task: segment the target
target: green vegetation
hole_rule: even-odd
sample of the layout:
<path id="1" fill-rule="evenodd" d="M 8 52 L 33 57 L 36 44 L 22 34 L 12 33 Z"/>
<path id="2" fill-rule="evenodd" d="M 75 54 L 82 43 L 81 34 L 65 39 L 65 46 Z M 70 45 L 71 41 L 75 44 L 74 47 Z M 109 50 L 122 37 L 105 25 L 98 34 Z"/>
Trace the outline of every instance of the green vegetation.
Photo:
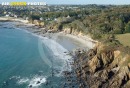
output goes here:
<path id="1" fill-rule="evenodd" d="M 127 34 L 120 34 L 116 35 L 117 40 L 119 40 L 121 44 L 123 44 L 125 46 L 129 46 L 130 48 L 130 38 L 129 40 L 130 36 L 130 33 L 125 33 Z"/>
<path id="2" fill-rule="evenodd" d="M 66 11 L 62 13 L 60 12 L 48 12 L 43 15 L 40 15 L 44 17 L 44 18 L 49 17 L 51 19 L 57 18 L 56 19 L 58 20 L 53 20 L 47 22 L 50 23 L 46 25 L 52 26 L 51 28 L 59 29 L 60 31 L 63 30 L 65 29 L 63 28 L 71 28 L 73 30 L 77 30 L 75 31 L 81 32 L 85 34 L 90 34 L 94 40 L 95 39 L 102 40 L 106 35 L 115 34 L 120 34 L 129 33 L 130 31 L 130 13 L 130 6 L 115 6 L 117 7 L 112 6 L 111 8 L 106 7 L 105 9 L 103 8 L 98 8 L 91 10 L 90 9 L 86 10 L 78 10 L 67 12 Z M 69 17 L 69 18 L 67 17 L 68 15 Z M 71 15 L 72 14 L 74 15 Z"/>
<path id="3" fill-rule="evenodd" d="M 103 5 L 58 5 L 60 6 L 54 5 L 50 5 L 52 6 L 38 7 L 34 7 L 16 8 L 9 8 L 1 7 L 0 10 L 1 16 L 8 14 L 11 16 L 14 14 L 18 15 L 18 17 L 21 17 L 25 19 L 28 18 L 28 20 L 32 23 L 36 23 L 37 25 L 41 25 L 47 28 L 48 29 L 56 31 L 62 31 L 66 28 L 68 28 L 72 31 L 82 32 L 82 33 L 91 35 L 92 38 L 100 41 L 107 42 L 115 44 L 116 44 L 120 43 L 115 39 L 110 37 L 115 35 L 117 35 L 117 39 L 124 45 L 128 45 L 129 46 L 128 38 L 124 37 L 124 36 L 128 35 L 124 33 L 130 33 L 130 6 L 128 5 L 121 6 Z M 8 13 L 11 12 L 13 13 Z"/>

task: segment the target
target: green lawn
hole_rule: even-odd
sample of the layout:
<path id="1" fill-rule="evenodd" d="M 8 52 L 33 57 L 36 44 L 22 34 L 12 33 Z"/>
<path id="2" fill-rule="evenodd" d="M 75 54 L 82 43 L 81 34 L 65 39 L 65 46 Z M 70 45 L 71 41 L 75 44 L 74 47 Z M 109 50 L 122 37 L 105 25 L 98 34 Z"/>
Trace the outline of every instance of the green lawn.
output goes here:
<path id="1" fill-rule="evenodd" d="M 130 46 L 130 33 L 125 33 L 127 34 L 120 34 L 116 35 L 116 39 L 120 41 L 119 42 L 125 46 Z"/>

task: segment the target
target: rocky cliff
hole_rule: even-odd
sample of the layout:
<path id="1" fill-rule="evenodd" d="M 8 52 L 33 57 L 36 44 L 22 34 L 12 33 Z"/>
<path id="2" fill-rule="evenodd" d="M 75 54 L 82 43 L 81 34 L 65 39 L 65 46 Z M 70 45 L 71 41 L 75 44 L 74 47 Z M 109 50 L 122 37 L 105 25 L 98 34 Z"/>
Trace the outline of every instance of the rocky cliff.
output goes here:
<path id="1" fill-rule="evenodd" d="M 78 35 L 83 35 L 83 33 L 77 29 L 67 28 L 65 28 L 64 27 L 63 32 L 67 34 Z"/>
<path id="2" fill-rule="evenodd" d="M 86 85 L 90 87 L 91 88 L 130 88 L 130 54 L 124 50 L 127 50 L 125 49 L 123 50 L 120 46 L 114 47 L 101 44 L 97 44 L 96 47 L 95 47 L 87 52 L 77 54 L 77 58 L 74 63 L 75 67 L 76 67 L 75 71 L 76 71 L 77 76 L 81 82 L 80 88 L 86 88 Z"/>

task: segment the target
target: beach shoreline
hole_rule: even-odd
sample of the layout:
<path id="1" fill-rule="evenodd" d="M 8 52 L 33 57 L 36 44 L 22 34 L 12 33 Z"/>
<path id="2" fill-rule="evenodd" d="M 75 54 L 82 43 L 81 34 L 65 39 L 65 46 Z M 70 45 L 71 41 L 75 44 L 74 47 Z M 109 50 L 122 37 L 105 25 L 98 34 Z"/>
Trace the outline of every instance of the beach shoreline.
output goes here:
<path id="1" fill-rule="evenodd" d="M 26 20 L 25 20 L 21 18 L 6 17 L 0 17 L 0 21 L 6 21 L 21 22 L 19 23 L 15 24 L 20 26 L 23 25 L 23 26 L 33 28 L 30 30 L 31 29 L 28 30 L 27 28 L 27 31 L 34 33 L 37 35 L 39 35 L 43 37 L 47 37 L 52 39 L 56 41 L 57 39 L 57 38 L 61 37 L 65 37 L 70 39 L 71 40 L 73 41 L 71 42 L 77 42 L 78 45 L 79 43 L 79 49 L 82 45 L 83 47 L 82 48 L 86 47 L 90 49 L 92 49 L 95 45 L 95 44 L 98 42 L 94 40 L 89 37 L 90 36 L 84 35 L 77 35 L 67 34 L 62 31 L 63 32 L 51 33 L 46 33 L 48 32 L 42 33 L 42 30 L 46 29 L 42 27 L 43 28 L 40 28 L 34 24 L 28 22 L 30 21 Z M 62 41 L 57 41 L 59 43 Z M 40 34 L 37 33 L 38 31 L 39 33 Z"/>
<path id="2" fill-rule="evenodd" d="M 28 21 L 21 18 L 8 17 L 0 17 L 0 21 L 6 21 L 4 22 L 9 21 L 13 21 L 25 23 L 25 24 L 29 22 Z"/>
<path id="3" fill-rule="evenodd" d="M 66 73 L 70 73 L 72 75 L 77 75 L 74 73 L 74 69 L 75 67 L 73 68 L 74 59 L 76 59 L 72 57 L 77 53 L 74 52 L 79 51 L 83 51 L 83 50 L 87 51 L 95 46 L 96 42 L 96 41 L 93 40 L 89 37 L 88 36 L 67 34 L 62 31 L 63 32 L 53 33 L 47 33 L 49 32 L 44 33 L 40 32 L 42 31 L 40 30 L 45 28 L 40 28 L 36 26 L 35 25 L 23 20 L 17 19 L 10 19 L 9 21 L 16 22 L 16 27 L 18 26 L 19 29 L 24 28 L 25 30 L 26 31 L 33 34 L 38 37 L 40 37 L 38 38 L 44 42 L 46 42 L 46 45 L 52 50 L 53 54 L 59 58 L 64 60 L 65 64 L 63 68 L 63 70 L 61 70 L 62 74 L 65 76 L 67 76 Z M 3 20 L 8 22 L 8 20 L 9 19 L 3 19 Z M 71 78 L 67 78 L 70 80 L 71 80 Z"/>

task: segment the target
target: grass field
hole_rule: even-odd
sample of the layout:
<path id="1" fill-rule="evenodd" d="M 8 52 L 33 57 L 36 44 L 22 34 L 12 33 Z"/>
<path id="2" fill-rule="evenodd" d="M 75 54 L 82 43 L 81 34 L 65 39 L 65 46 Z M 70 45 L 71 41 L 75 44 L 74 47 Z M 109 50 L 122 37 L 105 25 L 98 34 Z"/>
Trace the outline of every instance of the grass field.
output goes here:
<path id="1" fill-rule="evenodd" d="M 120 41 L 119 42 L 125 46 L 130 46 L 130 33 L 125 33 L 127 34 L 120 34 L 116 35 L 116 39 Z"/>

